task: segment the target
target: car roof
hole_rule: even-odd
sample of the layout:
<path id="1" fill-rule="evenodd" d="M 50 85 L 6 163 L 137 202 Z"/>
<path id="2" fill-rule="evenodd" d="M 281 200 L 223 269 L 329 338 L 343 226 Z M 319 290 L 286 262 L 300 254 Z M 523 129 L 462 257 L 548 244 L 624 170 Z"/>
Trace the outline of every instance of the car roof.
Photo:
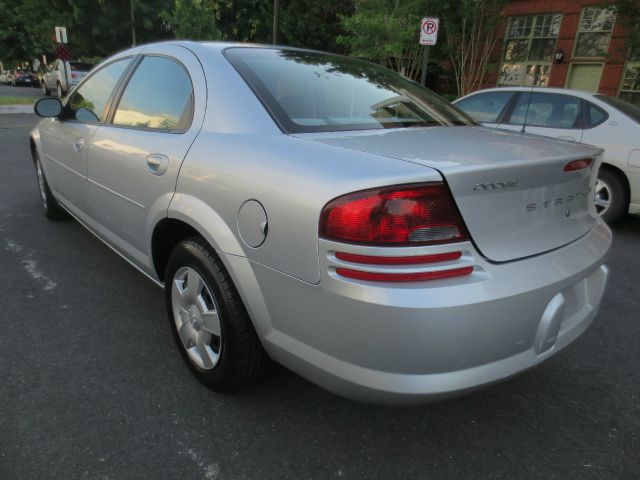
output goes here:
<path id="1" fill-rule="evenodd" d="M 595 93 L 571 89 L 550 87 L 512 87 L 507 86 L 503 87 L 497 87 L 479 90 L 475 91 L 455 100 L 453 104 L 461 100 L 481 93 L 506 91 L 515 92 L 527 92 L 531 91 L 535 92 L 560 94 L 571 95 L 586 99 L 590 99 L 599 94 Z"/>

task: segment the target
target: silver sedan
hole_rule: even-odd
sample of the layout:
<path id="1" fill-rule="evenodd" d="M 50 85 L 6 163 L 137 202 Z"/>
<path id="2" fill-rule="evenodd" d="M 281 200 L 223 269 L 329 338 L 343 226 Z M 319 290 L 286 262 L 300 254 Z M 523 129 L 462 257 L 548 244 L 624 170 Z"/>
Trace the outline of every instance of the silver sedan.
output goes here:
<path id="1" fill-rule="evenodd" d="M 31 133 L 30 143 L 45 215 L 52 220 L 72 216 L 165 290 L 169 322 L 192 373 L 217 392 L 236 391 L 263 376 L 272 359 L 331 391 L 360 400 L 387 403 L 416 403 L 457 394 L 508 378 L 549 358 L 579 336 L 595 318 L 608 279 L 606 263 L 612 233 L 595 212 L 592 197 L 602 151 L 592 147 L 483 128 L 435 94 L 379 66 L 351 58 L 306 50 L 216 43 L 174 42 L 142 46 L 119 53 L 94 69 L 65 99 L 44 98 L 34 108 L 43 119 Z"/>

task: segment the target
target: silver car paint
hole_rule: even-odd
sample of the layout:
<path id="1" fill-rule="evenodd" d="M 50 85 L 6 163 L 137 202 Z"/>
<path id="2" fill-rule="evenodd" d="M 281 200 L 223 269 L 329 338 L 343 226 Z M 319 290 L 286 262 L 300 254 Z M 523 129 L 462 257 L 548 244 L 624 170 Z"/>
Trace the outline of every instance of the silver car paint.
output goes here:
<path id="1" fill-rule="evenodd" d="M 151 172 L 143 185 L 154 202 L 135 201 L 144 206 L 142 217 L 114 210 L 124 224 L 144 221 L 144 228 L 128 241 L 96 217 L 89 197 L 83 205 L 70 206 L 60 183 L 53 185 L 56 197 L 100 238 L 157 281 L 150 250 L 154 226 L 165 217 L 182 220 L 198 230 L 218 252 L 239 291 L 266 350 L 277 361 L 331 390 L 363 400 L 405 403 L 419 402 L 497 381 L 541 362 L 576 338 L 594 318 L 607 280 L 606 258 L 611 242 L 611 231 L 590 211 L 581 225 L 589 225 L 581 235 L 571 230 L 545 254 L 497 265 L 485 258 L 471 241 L 453 245 L 402 248 L 402 256 L 464 250 L 460 264 L 475 266 L 473 274 L 467 278 L 405 284 L 374 284 L 338 278 L 334 251 L 370 254 L 398 254 L 398 249 L 347 245 L 318 239 L 318 217 L 325 203 L 344 193 L 378 186 L 435 181 L 451 176 L 471 188 L 482 171 L 490 181 L 502 167 L 517 175 L 516 162 L 524 160 L 548 174 L 549 183 L 568 184 L 554 169 L 567 159 L 599 155 L 599 150 L 525 136 L 499 135 L 483 129 L 453 128 L 442 141 L 445 129 L 398 130 L 389 142 L 375 142 L 379 132 L 289 136 L 280 131 L 239 75 L 220 54 L 225 45 L 181 42 L 141 47 L 136 51 L 175 52 L 176 47 L 189 49 L 200 60 L 207 84 L 193 83 L 198 97 L 206 96 L 203 124 L 181 166 L 174 194 L 158 184 Z M 255 249 L 244 244 L 237 230 L 237 214 L 243 202 L 254 198 L 263 204 L 269 220 L 269 234 L 263 245 Z M 43 120 L 32 134 L 48 175 L 52 162 L 46 154 L 41 130 L 55 131 L 63 122 Z M 102 204 L 125 202 L 128 180 L 112 174 L 108 178 L 113 183 L 102 199 Z M 480 192 L 486 197 L 484 207 L 472 213 L 490 224 L 503 203 L 499 194 Z M 100 142 L 111 142 L 125 154 L 127 130 L 102 125 Z M 531 200 L 531 189 L 523 189 L 510 200 L 522 206 Z M 489 227 L 473 229 L 473 241 L 493 234 Z M 556 310 L 552 327 L 544 316 L 550 305 Z M 430 138 L 428 157 L 417 137 Z M 522 239 L 525 249 L 548 249 Z M 523 211 L 518 227 L 528 222 Z M 132 166 L 145 157 L 133 155 Z M 455 201 L 464 197 L 461 186 Z M 466 222 L 476 221 L 463 212 Z M 103 161 L 113 161 L 104 151 Z M 564 307 L 557 309 L 559 295 Z"/>

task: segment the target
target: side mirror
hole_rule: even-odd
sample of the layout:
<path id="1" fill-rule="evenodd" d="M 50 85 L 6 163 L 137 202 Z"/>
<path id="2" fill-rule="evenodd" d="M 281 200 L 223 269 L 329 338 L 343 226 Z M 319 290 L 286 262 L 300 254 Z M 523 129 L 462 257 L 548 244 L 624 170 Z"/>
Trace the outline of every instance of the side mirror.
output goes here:
<path id="1" fill-rule="evenodd" d="M 34 111 L 38 116 L 46 118 L 57 117 L 61 114 L 63 109 L 62 104 L 58 98 L 42 98 L 35 103 L 34 107 Z"/>

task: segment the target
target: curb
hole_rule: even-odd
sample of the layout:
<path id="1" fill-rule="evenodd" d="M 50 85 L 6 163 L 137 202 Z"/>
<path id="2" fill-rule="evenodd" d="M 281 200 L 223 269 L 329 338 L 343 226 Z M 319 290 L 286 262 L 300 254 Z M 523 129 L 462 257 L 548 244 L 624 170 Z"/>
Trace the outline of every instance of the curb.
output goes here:
<path id="1" fill-rule="evenodd" d="M 9 106 L 0 106 L 0 114 L 5 114 L 26 113 L 34 113 L 33 105 L 11 105 Z"/>

